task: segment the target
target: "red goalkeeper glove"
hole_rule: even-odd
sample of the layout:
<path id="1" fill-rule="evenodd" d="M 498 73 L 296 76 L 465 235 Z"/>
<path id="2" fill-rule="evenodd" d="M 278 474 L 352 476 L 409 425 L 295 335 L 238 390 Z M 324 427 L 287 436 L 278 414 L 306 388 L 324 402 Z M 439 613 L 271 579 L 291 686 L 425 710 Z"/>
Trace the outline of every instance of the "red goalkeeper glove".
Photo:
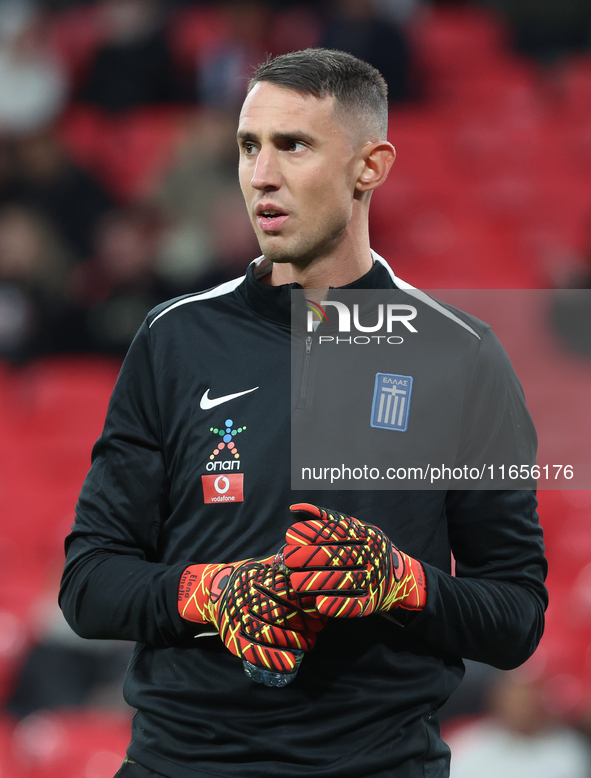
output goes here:
<path id="1" fill-rule="evenodd" d="M 181 616 L 190 621 L 202 624 L 213 624 L 227 648 L 235 655 L 258 667 L 281 673 L 293 671 L 301 651 L 310 651 L 315 644 L 316 634 L 325 623 L 315 610 L 313 598 L 299 598 L 291 589 L 287 574 L 270 557 L 262 560 L 251 559 L 227 564 L 199 564 L 189 566 L 180 578 L 178 609 Z"/>
<path id="2" fill-rule="evenodd" d="M 420 610 L 424 607 L 426 599 L 425 575 L 421 563 L 397 549 L 382 530 L 345 514 L 304 503 L 290 506 L 300 520 L 289 528 L 286 534 L 287 545 L 283 548 L 284 562 L 289 571 L 291 585 L 297 594 L 316 596 L 316 608 L 320 614 L 333 617 L 348 618 L 368 615 L 376 611 L 388 611 L 393 608 Z"/>

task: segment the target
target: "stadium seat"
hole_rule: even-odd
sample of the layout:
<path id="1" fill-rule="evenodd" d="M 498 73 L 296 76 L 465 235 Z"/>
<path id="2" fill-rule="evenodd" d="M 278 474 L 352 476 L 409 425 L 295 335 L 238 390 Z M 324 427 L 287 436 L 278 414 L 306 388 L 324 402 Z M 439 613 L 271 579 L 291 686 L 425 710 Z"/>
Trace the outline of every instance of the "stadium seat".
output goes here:
<path id="1" fill-rule="evenodd" d="M 469 186 L 469 195 L 478 205 L 480 212 L 488 220 L 500 226 L 507 227 L 515 227 L 523 224 L 524 220 L 537 219 L 537 214 L 546 212 L 547 206 L 543 199 L 543 195 L 532 176 L 501 169 L 499 173 L 493 177 L 484 178 Z"/>
<path id="2" fill-rule="evenodd" d="M 105 25 L 101 23 L 101 10 L 98 4 L 85 4 L 69 8 L 57 13 L 53 13 L 49 19 L 49 36 L 54 49 L 69 72 L 75 87 L 81 84 L 94 54 L 104 40 L 106 31 Z"/>
<path id="3" fill-rule="evenodd" d="M 551 551 L 554 563 L 553 578 L 569 584 L 569 599 L 576 592 L 576 598 L 579 605 L 585 602 L 588 613 L 589 622 L 591 626 L 591 539 L 589 531 L 589 508 L 578 510 L 572 510 L 564 516 L 561 525 L 560 535 Z"/>
<path id="4" fill-rule="evenodd" d="M 436 80 L 437 93 L 433 95 L 436 100 L 451 115 L 461 122 L 494 123 L 500 127 L 512 127 L 524 129 L 536 128 L 539 123 L 545 119 L 548 109 L 539 87 L 537 73 L 533 64 L 507 56 L 491 63 L 489 72 L 476 72 L 469 69 L 451 77 L 441 78 Z"/>
<path id="5" fill-rule="evenodd" d="M 560 93 L 556 111 L 566 125 L 581 124 L 588 127 L 591 122 L 591 54 L 582 54 L 573 57 L 564 63 L 558 78 Z"/>
<path id="6" fill-rule="evenodd" d="M 569 123 L 561 121 L 559 126 L 560 142 L 558 149 L 561 154 L 561 160 L 571 174 L 588 182 L 591 175 L 591 109 L 588 123 Z"/>
<path id="7" fill-rule="evenodd" d="M 424 288 L 526 288 L 535 285 L 535 271 L 528 256 L 522 252 L 510 231 L 487 216 L 476 197 L 467 196 L 457 179 L 450 174 L 440 185 L 437 191 L 421 191 L 418 187 L 406 203 L 400 205 L 399 214 L 392 214 L 389 231 L 387 231 L 387 207 L 382 212 L 378 208 L 378 216 L 383 220 L 378 232 L 381 242 L 375 247 L 392 262 L 394 269 L 404 280 Z"/>
<path id="8" fill-rule="evenodd" d="M 22 771 L 21 775 L 32 778 L 112 778 L 123 760 L 130 737 L 130 716 L 123 713 L 119 714 L 90 710 L 39 712 L 32 714 L 17 724 L 12 735 L 12 744 L 16 763 Z"/>
<path id="9" fill-rule="evenodd" d="M 20 377 L 22 397 L 25 409 L 20 422 L 20 430 L 23 435 L 29 434 L 37 438 L 44 435 L 66 436 L 71 433 L 80 438 L 95 440 L 101 432 L 109 399 L 121 364 L 116 360 L 87 357 L 53 357 L 33 363 Z"/>
<path id="10" fill-rule="evenodd" d="M 172 162 L 174 150 L 183 134 L 183 118 L 188 112 L 187 107 L 153 106 L 137 108 L 123 115 L 112 118 L 109 130 L 111 142 L 103 146 L 104 156 L 103 160 L 112 191 L 124 201 L 147 194 Z"/>
<path id="11" fill-rule="evenodd" d="M 12 691 L 20 668 L 24 660 L 25 652 L 31 641 L 31 631 L 25 620 L 18 612 L 14 612 L 17 607 L 5 608 L 0 601 L 0 705 L 6 700 Z M 0 727 L 0 744 L 1 740 L 1 725 Z M 3 778 L 3 774 L 0 770 L 0 774 Z"/>
<path id="12" fill-rule="evenodd" d="M 546 613 L 546 627 L 540 645 L 534 657 L 540 665 L 546 681 L 546 693 L 557 713 L 571 717 L 582 712 L 591 692 L 591 653 L 589 649 L 591 642 L 591 601 L 589 597 L 591 570 L 591 562 L 578 574 L 581 579 L 583 594 L 559 579 L 552 570 L 547 581 L 550 595 L 550 604 Z"/>
<path id="13" fill-rule="evenodd" d="M 54 358 L 40 361 L 11 376 L 0 396 L 11 410 L 12 423 L 3 429 L 3 445 L 0 449 L 0 499 L 3 509 L 3 520 L 0 526 L 0 563 L 6 574 L 0 581 L 0 603 L 8 604 L 13 597 L 21 601 L 24 609 L 34 600 L 37 585 L 44 585 L 45 577 L 57 558 L 63 555 L 63 540 L 74 520 L 74 508 L 85 476 L 90 466 L 91 447 L 101 432 L 109 398 L 117 375 L 118 362 L 93 358 Z"/>
<path id="14" fill-rule="evenodd" d="M 458 194 L 456 178 L 446 143 L 445 126 L 435 121 L 432 111 L 414 107 L 390 111 L 389 138 L 397 150 L 397 157 L 391 173 L 382 186 L 373 194 L 371 214 L 372 239 L 375 244 L 386 245 L 392 241 L 396 242 L 396 236 L 412 215 L 423 208 L 436 206 L 439 201 L 448 202 Z"/>
<path id="15" fill-rule="evenodd" d="M 205 7 L 201 6 L 178 9 L 171 14 L 168 21 L 168 39 L 170 43 L 170 49 L 178 65 L 184 69 L 192 72 L 197 70 L 197 64 L 203 53 L 209 47 L 215 45 L 225 37 L 227 32 L 222 13 L 216 6 Z"/>
<path id="16" fill-rule="evenodd" d="M 12 737 L 15 724 L 14 720 L 10 717 L 0 712 L 0 778 L 22 778 L 22 774 L 17 773 L 17 767 L 14 763 L 12 752 Z"/>
<path id="17" fill-rule="evenodd" d="M 74 102 L 66 110 L 61 117 L 57 126 L 57 134 L 60 142 L 74 161 L 83 169 L 87 171 L 109 190 L 111 188 L 110 171 L 105 168 L 104 156 L 106 147 L 113 142 L 111 138 L 112 134 L 111 125 L 108 118 L 96 107 Z"/>
<path id="18" fill-rule="evenodd" d="M 516 126 L 480 116 L 476 119 L 458 121 L 451 126 L 447 137 L 449 154 L 454 165 L 466 181 L 495 177 L 501 174 L 524 175 L 534 176 L 548 149 L 548 136 L 537 126 Z"/>
<path id="19" fill-rule="evenodd" d="M 501 16 L 473 6 L 464 6 L 445 5 L 431 9 L 418 17 L 413 29 L 413 36 L 415 51 L 420 65 L 430 77 L 446 77 L 469 72 L 489 71 L 492 62 L 498 59 L 504 52 L 508 39 L 506 27 Z"/>
<path id="20" fill-rule="evenodd" d="M 3 521 L 0 537 L 4 541 L 17 544 L 26 552 L 28 561 L 34 573 L 44 570 L 52 562 L 55 555 L 63 553 L 63 530 L 73 524 L 74 510 L 82 481 L 60 483 L 50 486 L 42 484 L 40 480 L 30 477 L 28 484 L 17 488 L 2 490 Z"/>
<path id="21" fill-rule="evenodd" d="M 175 147 L 183 132 L 184 124 L 183 119 L 192 109 L 185 106 L 152 106 L 133 109 L 120 115 L 110 116 L 93 107 L 73 104 L 60 120 L 59 131 L 60 141 L 79 165 L 90 172 L 120 201 L 126 202 L 133 196 L 145 195 L 170 162 Z"/>

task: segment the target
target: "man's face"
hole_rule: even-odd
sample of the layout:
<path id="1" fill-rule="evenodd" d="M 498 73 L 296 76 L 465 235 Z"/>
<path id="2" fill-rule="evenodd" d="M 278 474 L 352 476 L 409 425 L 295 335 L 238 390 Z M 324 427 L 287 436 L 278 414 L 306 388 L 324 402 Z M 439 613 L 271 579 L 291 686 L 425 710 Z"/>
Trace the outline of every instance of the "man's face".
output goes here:
<path id="1" fill-rule="evenodd" d="M 247 96 L 239 119 L 238 140 L 240 151 L 239 176 L 248 211 L 263 254 L 273 262 L 288 262 L 306 264 L 321 256 L 327 256 L 347 238 L 347 230 L 351 220 L 356 181 L 360 168 L 360 155 L 338 112 L 334 111 L 334 97 L 319 99 L 265 82 L 259 82 Z"/>

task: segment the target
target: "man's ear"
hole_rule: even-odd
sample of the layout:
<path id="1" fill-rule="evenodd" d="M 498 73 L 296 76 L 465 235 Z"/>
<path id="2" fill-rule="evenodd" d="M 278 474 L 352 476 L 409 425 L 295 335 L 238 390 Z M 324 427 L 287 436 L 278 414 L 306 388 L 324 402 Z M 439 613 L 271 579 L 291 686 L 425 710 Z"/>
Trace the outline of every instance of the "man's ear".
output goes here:
<path id="1" fill-rule="evenodd" d="M 396 157 L 396 152 L 394 146 L 387 141 L 366 143 L 363 149 L 363 160 L 364 164 L 356 183 L 356 190 L 361 192 L 374 190 L 381 186 L 387 177 Z"/>

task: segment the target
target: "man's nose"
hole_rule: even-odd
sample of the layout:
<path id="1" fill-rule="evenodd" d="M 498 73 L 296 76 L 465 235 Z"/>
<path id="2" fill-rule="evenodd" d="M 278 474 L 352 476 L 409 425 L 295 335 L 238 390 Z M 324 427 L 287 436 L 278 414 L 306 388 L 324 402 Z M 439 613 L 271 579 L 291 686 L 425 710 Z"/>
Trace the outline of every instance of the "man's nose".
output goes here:
<path id="1" fill-rule="evenodd" d="M 276 155 L 272 149 L 262 149 L 258 152 L 251 183 L 252 187 L 257 190 L 275 190 L 279 188 L 281 184 L 281 179 L 278 162 Z"/>

